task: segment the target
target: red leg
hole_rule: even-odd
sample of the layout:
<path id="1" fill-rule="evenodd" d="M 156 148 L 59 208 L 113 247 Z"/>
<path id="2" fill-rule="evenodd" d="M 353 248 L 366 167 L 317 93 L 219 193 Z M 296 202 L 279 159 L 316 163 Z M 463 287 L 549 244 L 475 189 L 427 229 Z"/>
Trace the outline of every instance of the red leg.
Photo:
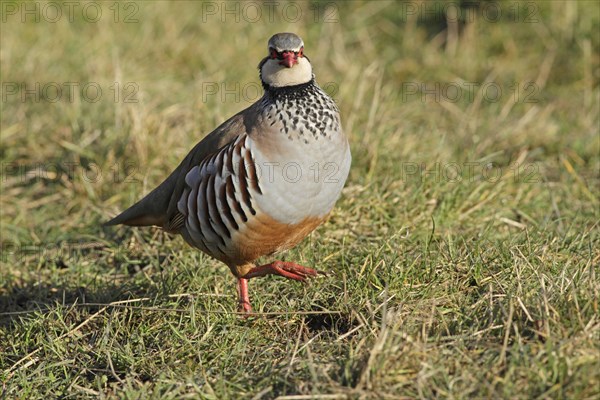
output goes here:
<path id="1" fill-rule="evenodd" d="M 282 276 L 289 279 L 300 281 L 304 281 L 309 277 L 317 276 L 319 271 L 309 268 L 291 262 L 275 261 L 274 262 L 253 268 L 245 275 L 241 279 L 248 279 L 265 276 L 270 274 Z"/>
<path id="2" fill-rule="evenodd" d="M 246 278 L 238 278 L 238 286 L 237 284 L 238 291 L 239 301 L 239 305 L 238 312 L 250 313 L 252 312 L 252 308 L 250 304 L 248 290 L 248 283 Z"/>

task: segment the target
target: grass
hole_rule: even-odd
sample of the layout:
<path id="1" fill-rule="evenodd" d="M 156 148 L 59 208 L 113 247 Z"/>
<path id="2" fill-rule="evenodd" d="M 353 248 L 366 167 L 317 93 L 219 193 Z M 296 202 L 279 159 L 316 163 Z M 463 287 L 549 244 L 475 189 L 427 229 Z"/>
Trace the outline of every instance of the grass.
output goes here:
<path id="1" fill-rule="evenodd" d="M 240 398 L 253 399 L 490 398 L 591 399 L 600 397 L 600 323 L 598 305 L 600 286 L 600 141 L 599 136 L 600 8 L 596 2 L 499 2 L 463 8 L 460 20 L 442 17 L 445 3 L 344 2 L 296 3 L 304 13 L 298 20 L 278 5 L 271 23 L 265 7 L 260 18 L 239 6 L 239 22 L 206 6 L 225 7 L 224 3 L 167 2 L 151 1 L 132 5 L 100 3 L 102 17 L 94 23 L 77 8 L 71 23 L 65 11 L 55 24 L 45 2 L 40 2 L 40 21 L 20 14 L 23 2 L 3 11 L 0 52 L 2 88 L 1 152 L 0 377 L 2 398 Z M 255 66 L 264 55 L 266 39 L 277 30 L 301 33 L 318 78 L 338 102 L 353 151 L 353 166 L 344 193 L 327 223 L 282 257 L 330 272 L 304 286 L 272 277 L 250 282 L 253 307 L 265 315 L 245 320 L 236 315 L 235 282 L 226 267 L 156 229 L 103 228 L 99 225 L 159 184 L 193 145 L 225 119 L 254 101 L 258 78 Z M 78 84 L 70 97 L 66 81 Z M 132 13 L 137 22 L 122 21 Z M 491 4 L 503 13 L 492 15 Z"/>

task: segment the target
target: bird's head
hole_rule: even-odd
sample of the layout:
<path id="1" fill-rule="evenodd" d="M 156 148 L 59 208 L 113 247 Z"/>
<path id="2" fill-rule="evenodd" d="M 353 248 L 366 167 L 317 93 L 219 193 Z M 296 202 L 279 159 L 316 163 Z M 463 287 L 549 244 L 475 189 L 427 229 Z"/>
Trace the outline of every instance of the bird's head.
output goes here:
<path id="1" fill-rule="evenodd" d="M 313 79 L 312 68 L 309 60 L 304 54 L 304 44 L 301 38 L 293 33 L 278 33 L 270 38 L 268 44 L 268 56 L 263 59 L 259 65 L 261 79 L 263 83 L 272 87 L 280 87 L 291 86 L 306 83 Z"/>

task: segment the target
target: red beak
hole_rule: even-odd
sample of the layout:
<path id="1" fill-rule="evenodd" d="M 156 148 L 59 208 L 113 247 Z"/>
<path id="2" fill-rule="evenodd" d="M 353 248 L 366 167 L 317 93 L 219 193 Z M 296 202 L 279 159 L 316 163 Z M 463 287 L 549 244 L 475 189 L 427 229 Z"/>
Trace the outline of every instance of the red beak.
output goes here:
<path id="1" fill-rule="evenodd" d="M 294 64 L 298 63 L 297 59 L 297 55 L 293 52 L 289 51 L 291 52 L 283 52 L 283 60 L 278 63 L 281 65 L 283 65 L 287 67 L 287 68 L 291 68 Z"/>

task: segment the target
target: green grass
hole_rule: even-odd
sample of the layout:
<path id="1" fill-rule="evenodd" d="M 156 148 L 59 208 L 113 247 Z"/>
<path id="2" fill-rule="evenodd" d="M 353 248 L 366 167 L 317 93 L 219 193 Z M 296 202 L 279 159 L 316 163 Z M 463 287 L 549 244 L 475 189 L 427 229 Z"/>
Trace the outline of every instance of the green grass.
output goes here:
<path id="1" fill-rule="evenodd" d="M 495 2 L 503 12 L 498 20 L 476 8 L 470 20 L 447 24 L 439 13 L 408 17 L 407 5 L 391 2 L 339 2 L 315 15 L 309 3 L 297 3 L 304 12 L 298 21 L 284 21 L 281 3 L 270 23 L 266 8 L 257 23 L 208 13 L 199 2 L 140 2 L 133 24 L 121 22 L 132 10 L 123 3 L 116 23 L 111 3 L 101 3 L 102 18 L 94 24 L 82 17 L 80 6 L 71 24 L 65 14 L 56 24 L 3 13 L 0 54 L 2 87 L 1 153 L 0 376 L 2 398 L 276 398 L 356 399 L 361 398 L 532 398 L 597 399 L 600 395 L 600 325 L 598 302 L 600 287 L 600 141 L 599 136 L 600 8 L 596 2 Z M 99 225 L 159 184 L 198 140 L 229 116 L 250 104 L 267 38 L 276 31 L 295 31 L 302 36 L 320 83 L 327 83 L 340 107 L 353 152 L 353 166 L 344 193 L 327 223 L 282 257 L 327 271 L 329 275 L 303 285 L 272 277 L 249 282 L 254 309 L 265 315 L 245 320 L 236 315 L 235 281 L 226 267 L 156 229 L 104 228 Z M 53 102 L 52 82 L 97 83 L 103 93 L 95 103 L 76 93 Z M 414 92 L 423 84 L 444 89 L 462 84 L 461 97 L 455 100 Z M 227 84 L 239 97 L 206 94 L 207 84 Z M 38 100 L 21 92 L 38 84 L 47 89 Z M 444 3 L 426 3 L 440 11 Z M 122 90 L 115 100 L 114 81 Z"/>

